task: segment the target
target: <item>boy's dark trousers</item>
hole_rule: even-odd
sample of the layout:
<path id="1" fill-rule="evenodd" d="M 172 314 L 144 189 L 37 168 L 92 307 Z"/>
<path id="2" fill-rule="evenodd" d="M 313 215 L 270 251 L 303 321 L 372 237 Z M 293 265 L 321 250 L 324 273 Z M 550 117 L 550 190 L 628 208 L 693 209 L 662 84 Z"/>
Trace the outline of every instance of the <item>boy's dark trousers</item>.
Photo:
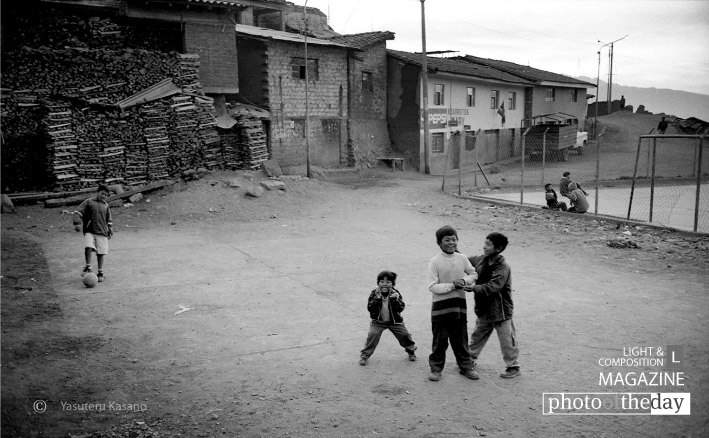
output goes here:
<path id="1" fill-rule="evenodd" d="M 459 368 L 464 371 L 473 368 L 473 363 L 468 348 L 467 320 L 462 318 L 452 318 L 432 321 L 432 332 L 433 336 L 432 347 L 432 352 L 429 358 L 429 364 L 432 371 L 441 372 L 445 366 L 446 354 L 449 343 L 454 353 Z"/>
<path id="2" fill-rule="evenodd" d="M 361 358 L 368 358 L 372 355 L 379 343 L 382 333 L 387 329 L 391 331 L 397 339 L 400 345 L 410 354 L 414 352 L 415 343 L 412 338 L 408 330 L 403 323 L 399 324 L 395 324 L 390 322 L 381 322 L 374 320 L 372 320 L 364 349 L 361 350 Z"/>

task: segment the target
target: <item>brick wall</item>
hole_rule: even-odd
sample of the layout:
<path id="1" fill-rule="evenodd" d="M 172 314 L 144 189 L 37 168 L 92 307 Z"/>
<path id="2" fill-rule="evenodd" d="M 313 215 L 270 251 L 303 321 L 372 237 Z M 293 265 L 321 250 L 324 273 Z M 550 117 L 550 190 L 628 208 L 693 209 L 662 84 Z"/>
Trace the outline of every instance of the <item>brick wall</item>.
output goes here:
<path id="1" fill-rule="evenodd" d="M 377 158 L 394 154 L 390 151 L 391 145 L 386 121 L 387 101 L 387 67 L 386 42 L 380 42 L 369 47 L 362 53 L 357 53 L 362 57 L 363 62 L 350 57 L 350 116 L 348 145 L 349 149 L 349 164 L 358 167 L 364 167 L 377 164 Z M 372 81 L 372 91 L 363 87 L 363 72 L 370 72 Z"/>
<path id="2" fill-rule="evenodd" d="M 268 105 L 271 111 L 271 156 L 284 166 L 297 166 L 306 164 L 305 118 L 305 79 L 292 78 L 292 58 L 304 58 L 304 45 L 275 41 L 268 44 L 266 55 L 268 62 Z M 328 167 L 339 165 L 346 154 L 341 153 L 345 145 L 342 135 L 334 135 L 331 131 L 333 126 L 339 126 L 340 133 L 346 129 L 342 120 L 347 119 L 347 74 L 346 51 L 342 48 L 308 45 L 308 59 L 318 61 L 318 79 L 310 78 L 308 89 L 308 115 L 310 122 L 310 137 L 311 163 Z"/>
<path id="3" fill-rule="evenodd" d="M 385 41 L 368 47 L 362 54 L 365 61 L 361 61 L 351 58 L 350 63 L 351 81 L 350 111 L 351 118 L 362 119 L 373 119 L 384 120 L 386 116 L 387 88 L 387 62 Z M 365 71 L 372 74 L 373 92 L 362 88 L 362 79 Z"/>
<path id="4" fill-rule="evenodd" d="M 233 28 L 226 25 L 213 25 L 207 24 L 185 23 L 184 31 L 185 39 L 185 52 L 191 54 L 198 54 L 200 58 L 200 78 L 204 93 L 234 94 L 239 92 L 238 82 L 239 84 L 236 46 Z"/>

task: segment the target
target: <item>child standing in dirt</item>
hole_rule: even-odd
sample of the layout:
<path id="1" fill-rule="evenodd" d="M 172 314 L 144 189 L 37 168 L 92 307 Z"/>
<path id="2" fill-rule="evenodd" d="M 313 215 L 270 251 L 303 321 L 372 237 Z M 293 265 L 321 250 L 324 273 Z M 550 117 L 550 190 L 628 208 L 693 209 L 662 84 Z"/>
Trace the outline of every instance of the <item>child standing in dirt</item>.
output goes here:
<path id="1" fill-rule="evenodd" d="M 91 263 L 93 251 L 97 253 L 97 259 L 98 271 L 97 275 L 99 283 L 104 281 L 105 277 L 103 271 L 104 257 L 108 252 L 108 240 L 113 236 L 112 225 L 112 218 L 109 205 L 106 201 L 110 193 L 108 187 L 104 185 L 99 185 L 96 196 L 83 201 L 72 215 L 75 231 L 79 232 L 83 231 L 84 236 L 85 258 L 86 264 L 82 272 L 82 276 L 92 272 Z"/>
<path id="2" fill-rule="evenodd" d="M 508 244 L 508 238 L 501 233 L 493 232 L 486 236 L 483 248 L 483 255 L 470 257 L 469 261 L 474 266 L 478 276 L 477 284 L 469 288 L 475 295 L 476 328 L 471 336 L 469 350 L 474 364 L 493 331 L 496 331 L 499 339 L 504 361 L 506 365 L 506 371 L 499 375 L 503 378 L 513 378 L 520 375 L 520 366 L 518 362 L 519 352 L 513 320 L 513 307 L 511 283 L 511 269 L 501 254 L 506 248 Z"/>
<path id="3" fill-rule="evenodd" d="M 399 291 L 394 288 L 397 276 L 395 272 L 384 270 L 377 275 L 377 287 L 370 293 L 367 306 L 371 319 L 369 331 L 365 345 L 360 354 L 360 365 L 366 366 L 370 357 L 374 352 L 380 340 L 383 331 L 390 330 L 407 353 L 411 362 L 416 360 L 415 352 L 417 348 L 408 330 L 404 324 L 401 313 L 406 306 Z"/>
<path id="4" fill-rule="evenodd" d="M 480 378 L 474 370 L 467 343 L 467 307 L 465 286 L 472 286 L 478 276 L 467 257 L 457 252 L 458 235 L 456 230 L 450 226 L 444 226 L 436 231 L 436 238 L 441 252 L 430 260 L 428 271 L 428 288 L 432 295 L 432 331 L 433 337 L 432 352 L 429 358 L 430 371 L 429 380 L 439 381 L 444 368 L 449 342 L 454 354 L 461 374 L 468 378 L 475 380 Z"/>

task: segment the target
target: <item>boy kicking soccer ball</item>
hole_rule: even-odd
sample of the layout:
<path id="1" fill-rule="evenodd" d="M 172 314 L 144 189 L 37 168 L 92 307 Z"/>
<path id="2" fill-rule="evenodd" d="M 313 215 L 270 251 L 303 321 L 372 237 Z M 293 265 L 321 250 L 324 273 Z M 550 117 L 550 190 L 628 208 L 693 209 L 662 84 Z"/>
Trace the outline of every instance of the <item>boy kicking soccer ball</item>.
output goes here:
<path id="1" fill-rule="evenodd" d="M 75 231 L 79 232 L 83 231 L 84 239 L 84 244 L 85 266 L 82 272 L 82 277 L 86 274 L 92 272 L 91 264 L 93 251 L 97 253 L 97 257 L 98 271 L 97 276 L 98 282 L 104 281 L 105 277 L 103 271 L 104 257 L 108 252 L 108 240 L 113 236 L 112 225 L 112 218 L 109 205 L 106 201 L 110 193 L 108 188 L 104 185 L 99 185 L 96 196 L 85 200 L 79 206 L 72 214 Z"/>

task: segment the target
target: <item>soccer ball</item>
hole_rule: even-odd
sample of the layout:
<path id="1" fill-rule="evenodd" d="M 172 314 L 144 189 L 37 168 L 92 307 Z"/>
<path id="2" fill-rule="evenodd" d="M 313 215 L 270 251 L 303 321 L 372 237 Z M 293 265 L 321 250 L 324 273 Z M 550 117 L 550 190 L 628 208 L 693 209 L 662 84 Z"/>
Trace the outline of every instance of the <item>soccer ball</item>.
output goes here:
<path id="1" fill-rule="evenodd" d="M 88 288 L 92 288 L 96 286 L 98 282 L 98 278 L 96 274 L 92 273 L 86 273 L 82 278 L 83 284 Z"/>

